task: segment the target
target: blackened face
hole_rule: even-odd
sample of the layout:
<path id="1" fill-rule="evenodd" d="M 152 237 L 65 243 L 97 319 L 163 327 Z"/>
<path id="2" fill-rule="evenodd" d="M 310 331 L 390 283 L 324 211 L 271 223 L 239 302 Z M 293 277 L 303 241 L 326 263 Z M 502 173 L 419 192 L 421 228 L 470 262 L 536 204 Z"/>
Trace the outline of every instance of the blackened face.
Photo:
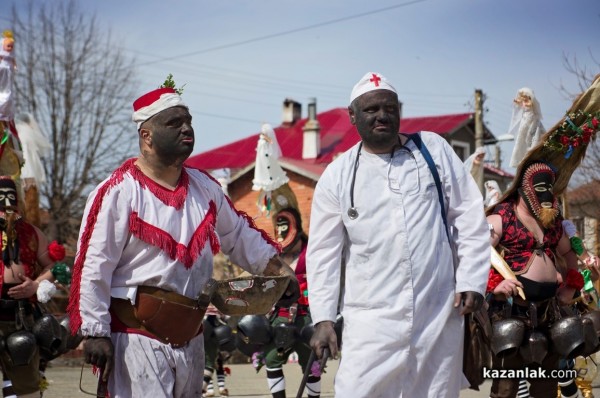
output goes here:
<path id="1" fill-rule="evenodd" d="M 553 187 L 554 177 L 550 172 L 536 173 L 532 178 L 532 185 L 539 203 L 542 208 L 551 208 L 554 201 Z"/>
<path id="2" fill-rule="evenodd" d="M 150 120 L 150 124 L 147 128 L 152 131 L 152 147 L 159 158 L 169 161 L 173 161 L 181 159 L 186 159 L 192 153 L 194 145 L 194 131 L 191 124 L 192 118 L 188 110 L 184 107 L 179 106 L 166 109 L 157 114 Z"/>
<path id="3" fill-rule="evenodd" d="M 377 153 L 384 152 L 389 150 L 398 143 L 398 135 L 400 123 L 400 106 L 398 100 L 397 94 L 388 90 L 375 90 L 366 93 L 355 99 L 349 108 L 351 123 L 355 125 L 361 138 L 365 147 L 373 152 Z"/>

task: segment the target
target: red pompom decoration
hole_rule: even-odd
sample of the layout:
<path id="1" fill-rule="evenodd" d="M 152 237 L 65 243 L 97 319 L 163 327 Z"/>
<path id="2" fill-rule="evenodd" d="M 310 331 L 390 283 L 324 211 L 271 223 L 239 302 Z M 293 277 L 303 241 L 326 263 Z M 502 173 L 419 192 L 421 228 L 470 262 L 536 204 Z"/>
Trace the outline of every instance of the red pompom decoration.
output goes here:
<path id="1" fill-rule="evenodd" d="M 486 289 L 486 293 L 488 293 L 493 292 L 496 287 L 502 282 L 504 278 L 498 273 L 493 269 L 490 269 L 489 273 L 487 286 Z"/>
<path id="2" fill-rule="evenodd" d="M 573 288 L 577 290 L 581 290 L 583 288 L 584 284 L 584 279 L 581 273 L 578 271 L 574 269 L 569 269 L 566 276 L 564 284 L 565 286 Z"/>
<path id="3" fill-rule="evenodd" d="M 48 254 L 51 260 L 57 262 L 55 261 L 60 261 L 64 259 L 65 257 L 66 252 L 64 246 L 60 244 L 56 241 L 54 241 L 49 244 L 48 249 Z"/>
<path id="4" fill-rule="evenodd" d="M 299 300 L 298 298 L 298 303 L 302 305 L 309 305 L 308 297 L 308 293 L 307 284 L 306 282 L 300 284 L 300 292 L 301 292 Z"/>

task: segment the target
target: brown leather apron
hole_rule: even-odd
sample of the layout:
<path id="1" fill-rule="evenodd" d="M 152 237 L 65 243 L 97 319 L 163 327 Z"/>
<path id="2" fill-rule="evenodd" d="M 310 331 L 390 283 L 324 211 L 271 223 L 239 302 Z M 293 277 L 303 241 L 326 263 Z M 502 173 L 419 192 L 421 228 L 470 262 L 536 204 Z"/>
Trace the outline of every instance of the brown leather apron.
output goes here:
<path id="1" fill-rule="evenodd" d="M 202 325 L 206 307 L 200 306 L 198 301 L 174 292 L 155 287 L 145 286 L 139 286 L 136 298 L 136 304 L 132 305 L 129 299 L 111 298 L 110 312 L 115 316 L 126 326 L 131 329 L 136 329 L 152 336 L 163 343 L 172 345 L 177 348 L 185 345 L 202 331 Z"/>

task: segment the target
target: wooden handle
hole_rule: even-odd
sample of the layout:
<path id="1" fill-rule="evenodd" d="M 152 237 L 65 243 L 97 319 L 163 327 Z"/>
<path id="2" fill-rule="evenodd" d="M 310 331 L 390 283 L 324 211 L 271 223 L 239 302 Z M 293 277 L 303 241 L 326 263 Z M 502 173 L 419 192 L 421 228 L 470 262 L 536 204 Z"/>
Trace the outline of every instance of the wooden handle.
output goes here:
<path id="1" fill-rule="evenodd" d="M 494 247 L 491 247 L 491 263 L 494 269 L 505 279 L 516 280 L 516 276 L 512 270 L 500 255 Z M 524 292 L 521 287 L 517 287 L 518 295 L 524 300 L 526 300 Z"/>

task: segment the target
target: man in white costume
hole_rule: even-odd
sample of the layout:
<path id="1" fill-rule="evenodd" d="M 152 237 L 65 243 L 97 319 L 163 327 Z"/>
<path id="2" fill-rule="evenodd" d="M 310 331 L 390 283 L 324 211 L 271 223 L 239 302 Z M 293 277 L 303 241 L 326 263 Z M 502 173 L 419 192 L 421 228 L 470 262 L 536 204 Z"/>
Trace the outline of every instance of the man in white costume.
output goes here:
<path id="1" fill-rule="evenodd" d="M 108 383 L 110 397 L 198 397 L 202 395 L 204 352 L 201 324 L 207 304 L 200 301 L 199 297 L 212 274 L 213 256 L 221 250 L 237 264 L 253 274 L 290 275 L 291 279 L 288 289 L 289 299 L 295 301 L 299 296 L 298 285 L 292 270 L 278 258 L 278 246 L 265 232 L 256 228 L 251 218 L 235 209 L 217 182 L 205 172 L 185 167 L 183 163 L 192 152 L 195 139 L 188 108 L 174 89 L 166 87 L 153 90 L 134 101 L 133 121 L 137 123 L 141 154 L 136 158 L 129 159 L 89 195 L 80 232 L 68 310 L 73 334 L 79 329 L 87 338 L 84 348 L 84 360 L 102 369 L 101 380 Z"/>
<path id="2" fill-rule="evenodd" d="M 436 165 L 440 179 L 448 226 L 454 231 L 457 259 L 455 264 L 440 206 L 436 184 L 422 152 L 407 135 L 399 134 L 400 112 L 397 92 L 384 77 L 376 73 L 367 73 L 354 87 L 348 108 L 351 121 L 363 140 L 333 161 L 320 178 L 313 197 L 307 261 L 307 272 L 312 316 L 316 328 L 310 344 L 320 358 L 325 346 L 337 357 L 337 339 L 333 328 L 340 296 L 343 319 L 343 355 L 335 381 L 336 397 L 374 398 L 421 397 L 457 397 L 466 380 L 462 373 L 463 341 L 463 315 L 479 308 L 482 304 L 489 269 L 490 253 L 489 234 L 483 210 L 482 195 L 460 160 L 443 138 L 436 134 L 425 132 L 420 135 Z M 345 271 L 345 285 L 340 284 L 341 273 Z"/>

